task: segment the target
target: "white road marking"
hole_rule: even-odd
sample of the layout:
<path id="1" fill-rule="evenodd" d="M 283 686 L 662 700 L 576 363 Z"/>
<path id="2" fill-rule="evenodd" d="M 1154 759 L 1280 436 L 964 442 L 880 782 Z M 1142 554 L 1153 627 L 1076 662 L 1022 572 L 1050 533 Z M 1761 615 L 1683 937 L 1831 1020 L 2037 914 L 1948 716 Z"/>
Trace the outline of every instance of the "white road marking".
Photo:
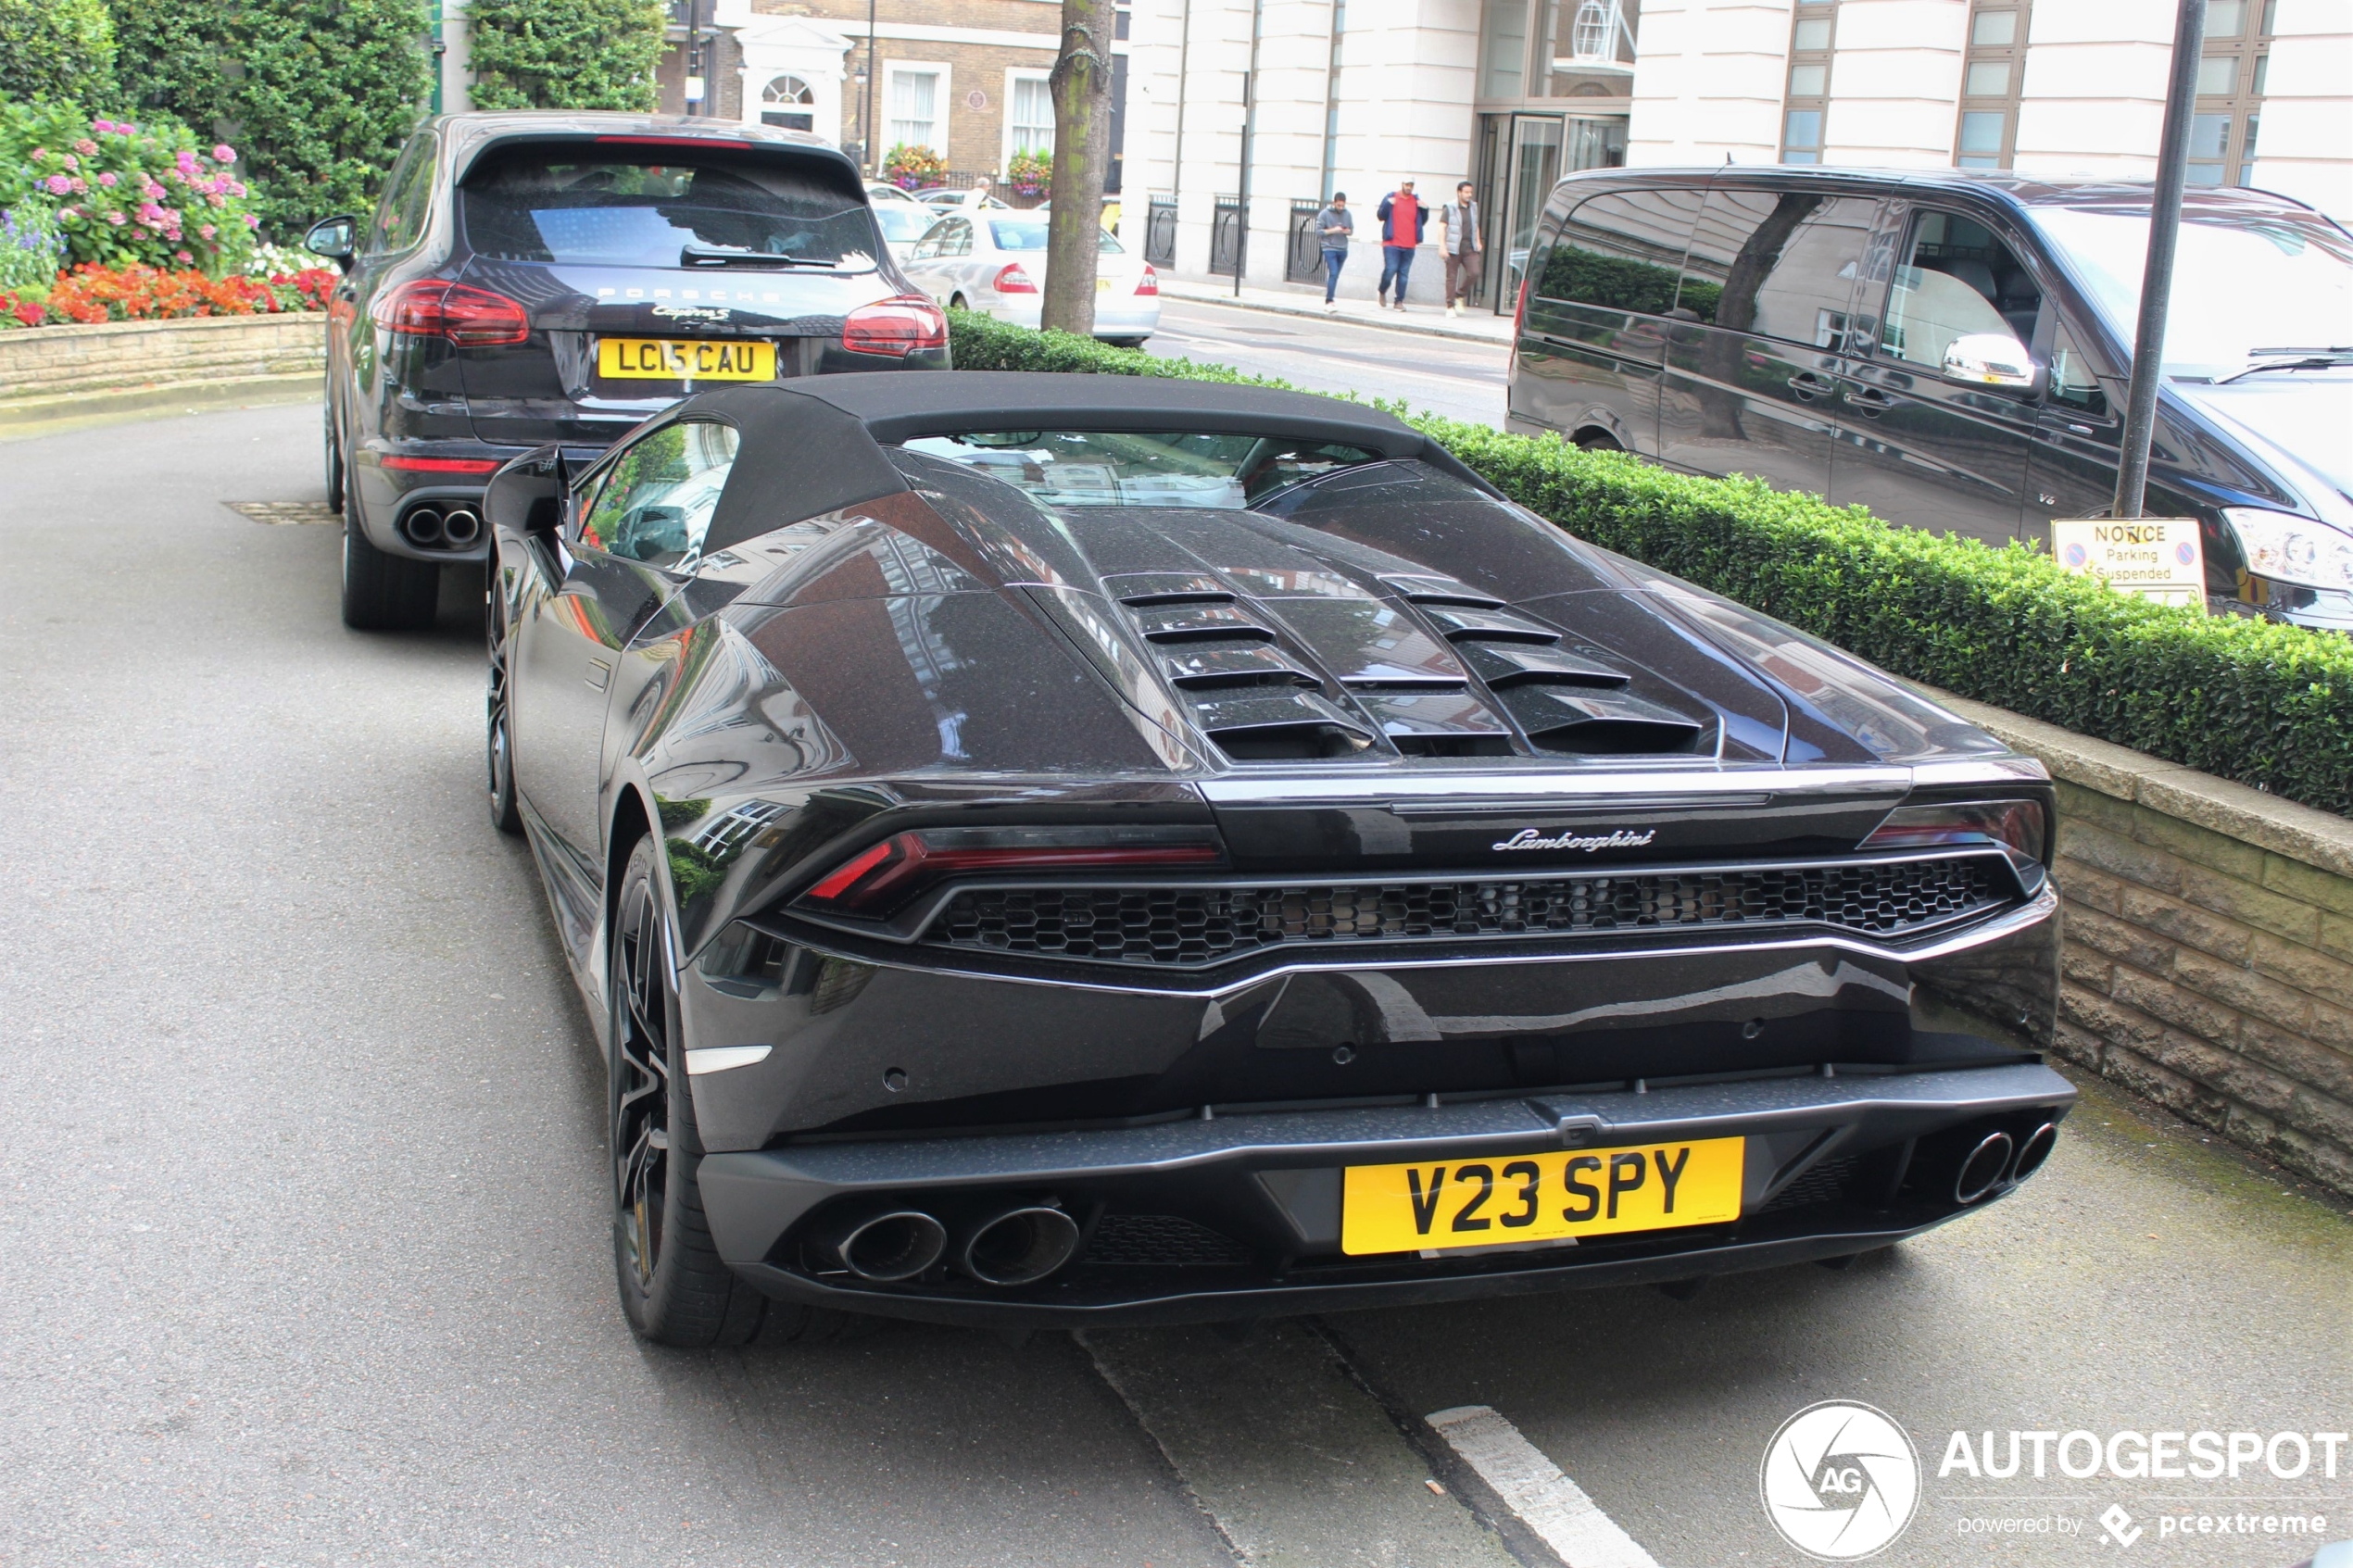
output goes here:
<path id="1" fill-rule="evenodd" d="M 1654 1558 L 1629 1537 L 1505 1418 L 1487 1406 L 1466 1406 L 1441 1411 L 1426 1417 L 1429 1424 L 1500 1498 L 1570 1568 L 1659 1568 Z"/>

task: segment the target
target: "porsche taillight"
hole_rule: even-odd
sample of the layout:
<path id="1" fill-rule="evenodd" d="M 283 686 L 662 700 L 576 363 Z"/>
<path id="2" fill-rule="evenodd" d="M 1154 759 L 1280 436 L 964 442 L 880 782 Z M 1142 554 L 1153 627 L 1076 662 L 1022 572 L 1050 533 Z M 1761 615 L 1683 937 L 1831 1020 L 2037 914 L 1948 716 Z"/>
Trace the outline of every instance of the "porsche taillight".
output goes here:
<path id="1" fill-rule="evenodd" d="M 843 323 L 842 347 L 853 352 L 900 358 L 919 350 L 942 349 L 949 344 L 946 316 L 933 301 L 921 295 L 901 295 L 862 306 L 849 312 Z"/>
<path id="2" fill-rule="evenodd" d="M 1224 850 L 1214 828 L 1140 824 L 1116 827 L 938 828 L 902 832 L 850 854 L 809 886 L 797 901 L 804 907 L 869 918 L 887 916 L 925 887 L 949 878 L 1213 868 L 1224 863 Z"/>
<path id="3" fill-rule="evenodd" d="M 530 333 L 527 313 L 520 302 L 488 289 L 431 278 L 402 283 L 384 292 L 371 304 L 370 314 L 376 326 L 384 332 L 443 338 L 460 346 L 487 346 L 525 343 Z"/>
<path id="4" fill-rule="evenodd" d="M 2033 800 L 2004 800 L 1910 805 L 1896 808 L 1858 847 L 1863 850 L 1990 845 L 2001 847 L 2030 891 L 2041 884 L 2049 839 L 2044 806 Z"/>

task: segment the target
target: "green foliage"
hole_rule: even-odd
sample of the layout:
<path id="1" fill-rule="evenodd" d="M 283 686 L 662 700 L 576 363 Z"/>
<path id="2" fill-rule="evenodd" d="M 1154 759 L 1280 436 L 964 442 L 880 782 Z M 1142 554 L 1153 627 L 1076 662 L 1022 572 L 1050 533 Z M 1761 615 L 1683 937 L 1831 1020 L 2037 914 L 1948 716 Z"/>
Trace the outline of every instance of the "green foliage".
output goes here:
<path id="1" fill-rule="evenodd" d="M 725 864 L 685 837 L 672 836 L 665 841 L 673 888 L 679 902 L 683 905 L 717 890 L 725 880 Z"/>
<path id="2" fill-rule="evenodd" d="M 470 8 L 473 103 L 484 110 L 528 107 L 650 111 L 658 107 L 654 70 L 663 46 L 666 12 L 662 0 L 474 0 Z"/>
<path id="3" fill-rule="evenodd" d="M 44 200 L 27 197 L 0 209 L 0 294 L 31 293 L 45 299 L 47 288 L 67 264 L 66 241 L 59 232 L 52 206 Z"/>
<path id="4" fill-rule="evenodd" d="M 117 44 L 113 25 L 104 0 L 0 0 L 0 100 L 43 100 L 99 103 L 111 102 L 116 91 Z"/>
<path id="5" fill-rule="evenodd" d="M 70 265 L 149 266 L 170 270 L 196 266 L 214 277 L 241 269 L 252 253 L 254 220 L 248 189 L 238 176 L 236 152 L 223 144 L 201 147 L 192 131 L 166 118 L 135 123 L 86 115 L 69 104 L 0 104 L 0 207 L 37 207 L 50 213 Z"/>
<path id="6" fill-rule="evenodd" d="M 2020 544 L 1995 550 L 1975 541 L 1887 526 L 1863 511 L 1741 479 L 1719 481 L 1669 473 L 1620 453 L 1585 453 L 1551 436 L 1529 437 L 1425 415 L 1412 420 L 1513 499 L 1582 539 L 1674 574 L 1832 642 L 1899 674 L 2339 813 L 2353 813 L 2353 638 L 2297 627 L 2157 606 L 2118 594 Z M 960 369 L 1076 371 L 1278 383 L 950 311 L 952 357 Z"/>
<path id="7" fill-rule="evenodd" d="M 367 210 L 399 146 L 422 115 L 430 86 L 429 58 L 422 43 L 429 26 L 426 0 L 220 0 L 201 7 L 182 0 L 114 0 L 121 74 L 145 106 L 162 110 L 245 150 L 260 217 L 271 238 L 289 240 L 320 216 Z"/>

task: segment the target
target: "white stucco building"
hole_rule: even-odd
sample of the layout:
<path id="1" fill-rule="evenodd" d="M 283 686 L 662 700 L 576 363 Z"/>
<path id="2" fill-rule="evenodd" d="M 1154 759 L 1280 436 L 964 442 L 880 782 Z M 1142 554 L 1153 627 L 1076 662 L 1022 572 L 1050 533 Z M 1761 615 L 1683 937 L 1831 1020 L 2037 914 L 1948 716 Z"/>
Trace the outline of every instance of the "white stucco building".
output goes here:
<path id="1" fill-rule="evenodd" d="M 1153 253 L 1184 275 L 1231 274 L 1247 152 L 1247 282 L 1274 284 L 1312 270 L 1312 256 L 1292 257 L 1292 234 L 1325 194 L 1342 189 L 1361 213 L 1344 293 L 1369 297 L 1379 269 L 1370 209 L 1404 177 L 1435 202 L 1473 179 L 1490 230 L 1486 306 L 1508 310 L 1516 286 L 1510 262 L 1558 175 L 1597 166 L 1792 161 L 1913 167 L 1963 166 L 2145 178 L 2153 172 L 2171 53 L 2173 0 L 1136 0 L 1126 141 L 1126 213 L 1147 218 Z M 2259 185 L 2353 219 L 2353 0 L 2209 0 L 2191 175 L 2201 182 Z M 1436 305 L 1438 257 L 1417 262 L 1416 298 Z"/>

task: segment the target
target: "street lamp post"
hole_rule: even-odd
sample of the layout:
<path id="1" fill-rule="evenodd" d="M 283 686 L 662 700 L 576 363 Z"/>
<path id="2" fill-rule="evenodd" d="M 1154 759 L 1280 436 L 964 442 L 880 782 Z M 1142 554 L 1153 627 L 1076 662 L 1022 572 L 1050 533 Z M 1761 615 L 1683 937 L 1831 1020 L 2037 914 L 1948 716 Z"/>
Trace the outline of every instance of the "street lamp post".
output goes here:
<path id="1" fill-rule="evenodd" d="M 2165 116 L 2150 213 L 2149 231 L 2112 513 L 2119 520 L 2139 519 L 2143 512 L 2186 169 L 2205 21 L 2205 0 L 2179 0 Z"/>

